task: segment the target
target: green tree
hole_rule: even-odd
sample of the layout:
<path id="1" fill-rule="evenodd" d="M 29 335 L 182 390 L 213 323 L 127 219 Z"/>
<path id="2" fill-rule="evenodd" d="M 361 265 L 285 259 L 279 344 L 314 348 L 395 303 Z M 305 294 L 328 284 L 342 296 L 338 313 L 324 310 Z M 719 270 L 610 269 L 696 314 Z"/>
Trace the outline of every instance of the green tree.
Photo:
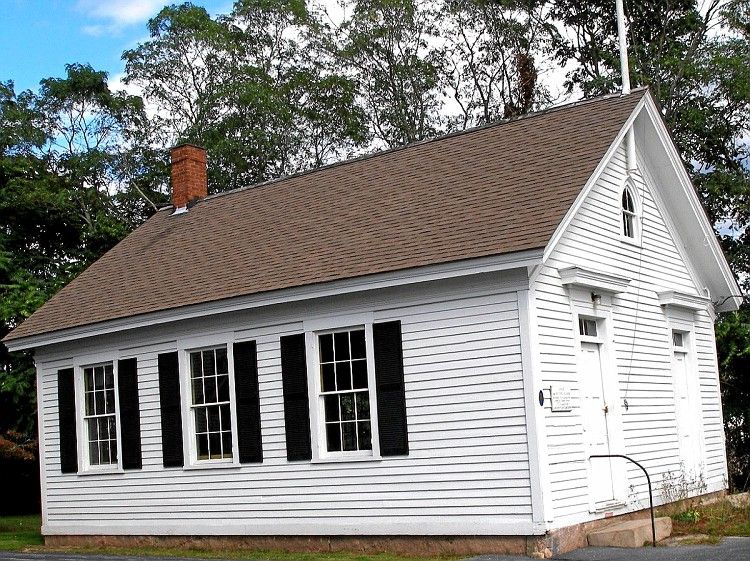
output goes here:
<path id="1" fill-rule="evenodd" d="M 142 119 L 142 106 L 139 99 L 109 91 L 105 74 L 84 65 L 67 65 L 65 77 L 42 80 L 39 94 L 26 92 L 16 95 L 11 82 L 0 84 L 0 336 L 4 336 L 90 263 L 111 247 L 152 211 L 138 191 L 130 189 L 132 174 L 122 166 L 127 150 L 126 129 Z M 26 353 L 9 353 L 4 347 L 0 353 L 0 430 L 13 429 L 31 433 L 35 424 L 33 363 Z"/>
<path id="2" fill-rule="evenodd" d="M 147 104 L 154 108 L 156 114 L 146 129 L 161 131 L 151 144 L 164 147 L 183 140 L 205 145 L 210 160 L 209 189 L 215 192 L 241 187 L 330 162 L 345 154 L 365 141 L 364 115 L 355 103 L 353 83 L 337 72 L 330 58 L 316 48 L 321 44 L 321 26 L 301 0 L 238 0 L 228 15 L 212 19 L 205 10 L 188 3 L 164 8 L 149 24 L 151 39 L 123 55 L 126 62 L 126 83 L 141 87 Z"/>
<path id="3" fill-rule="evenodd" d="M 440 18 L 441 34 L 446 40 L 448 87 L 460 109 L 458 116 L 453 118 L 454 128 L 463 128 L 523 114 L 549 103 L 550 99 L 546 88 L 539 76 L 539 60 L 548 53 L 553 38 L 557 36 L 557 29 L 549 17 L 549 2 L 545 0 L 446 0 Z"/>
<path id="4" fill-rule="evenodd" d="M 442 112 L 444 104 L 444 49 L 437 40 L 435 7 L 415 0 L 355 0 L 352 5 L 351 16 L 337 29 L 338 55 L 342 64 L 357 83 L 358 95 L 368 119 L 370 131 L 376 140 L 389 148 L 432 137 L 445 129 L 446 120 Z"/>

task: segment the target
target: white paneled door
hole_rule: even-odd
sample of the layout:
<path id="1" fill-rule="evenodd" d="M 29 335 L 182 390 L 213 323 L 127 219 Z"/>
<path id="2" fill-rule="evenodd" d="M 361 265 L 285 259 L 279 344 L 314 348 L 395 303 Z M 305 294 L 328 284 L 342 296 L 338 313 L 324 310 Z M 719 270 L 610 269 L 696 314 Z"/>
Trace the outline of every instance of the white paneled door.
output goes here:
<path id="1" fill-rule="evenodd" d="M 588 456 L 613 454 L 610 443 L 612 426 L 610 428 L 609 408 L 606 398 L 604 373 L 602 367 L 601 344 L 593 342 L 582 342 L 580 366 L 582 397 L 582 414 L 584 435 Z M 615 460 L 608 458 L 596 458 L 591 460 L 590 481 L 590 493 L 595 507 L 612 503 L 616 498 L 617 481 L 613 463 Z"/>

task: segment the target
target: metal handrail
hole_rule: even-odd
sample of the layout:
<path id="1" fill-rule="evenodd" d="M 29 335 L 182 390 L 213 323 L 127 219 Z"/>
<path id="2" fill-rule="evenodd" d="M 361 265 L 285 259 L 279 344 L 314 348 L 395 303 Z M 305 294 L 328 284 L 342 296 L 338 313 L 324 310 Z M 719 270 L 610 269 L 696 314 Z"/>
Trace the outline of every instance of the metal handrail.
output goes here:
<path id="1" fill-rule="evenodd" d="M 623 458 L 633 463 L 642 470 L 647 480 L 649 492 L 650 513 L 651 517 L 652 537 L 652 546 L 656 548 L 656 539 L 655 520 L 652 489 L 650 477 L 646 469 L 637 461 L 625 455 L 619 454 L 597 454 L 589 456 L 589 459 L 596 458 Z"/>

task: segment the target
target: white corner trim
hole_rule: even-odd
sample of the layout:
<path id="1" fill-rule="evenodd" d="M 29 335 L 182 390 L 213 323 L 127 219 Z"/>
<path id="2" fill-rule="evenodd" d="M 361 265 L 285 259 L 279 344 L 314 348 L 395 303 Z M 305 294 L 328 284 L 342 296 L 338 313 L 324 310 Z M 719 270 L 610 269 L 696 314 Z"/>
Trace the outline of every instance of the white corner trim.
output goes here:
<path id="1" fill-rule="evenodd" d="M 631 282 L 631 279 L 580 267 L 574 266 L 559 269 L 563 286 L 571 286 L 592 289 L 612 294 L 617 294 L 625 291 Z"/>
<path id="2" fill-rule="evenodd" d="M 261 293 L 192 305 L 118 319 L 6 341 L 3 342 L 10 351 L 16 351 L 41 347 L 79 339 L 200 317 L 263 307 L 278 304 L 301 301 L 406 285 L 520 268 L 529 268 L 541 263 L 543 249 L 538 249 L 446 263 L 376 274 Z"/>
<path id="3" fill-rule="evenodd" d="M 661 306 L 686 309 L 694 312 L 707 310 L 711 305 L 711 298 L 681 292 L 673 290 L 665 290 L 665 291 L 656 292 Z"/>

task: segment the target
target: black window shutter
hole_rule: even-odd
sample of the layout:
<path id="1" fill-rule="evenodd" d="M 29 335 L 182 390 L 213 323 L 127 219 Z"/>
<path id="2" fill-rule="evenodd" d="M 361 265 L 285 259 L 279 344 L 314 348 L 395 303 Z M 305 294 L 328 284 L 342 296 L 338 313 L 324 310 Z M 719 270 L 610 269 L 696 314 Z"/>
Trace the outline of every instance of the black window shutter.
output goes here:
<path id="1" fill-rule="evenodd" d="M 405 397 L 401 325 L 400 321 L 373 324 L 374 353 L 380 450 L 381 456 L 409 455 Z"/>
<path id="2" fill-rule="evenodd" d="M 58 370 L 58 403 L 59 425 L 60 455 L 61 473 L 76 473 L 78 469 L 77 446 L 74 370 L 71 368 Z"/>
<path id="3" fill-rule="evenodd" d="M 179 467 L 184 466 L 182 426 L 181 413 L 178 352 L 158 354 L 159 391 L 160 395 L 162 442 L 163 463 L 164 467 Z"/>
<path id="4" fill-rule="evenodd" d="M 137 362 L 135 358 L 118 360 L 118 387 L 120 411 L 120 423 L 122 450 L 122 469 L 142 469 L 140 422 L 137 370 Z"/>
<path id="5" fill-rule="evenodd" d="M 236 397 L 237 425 L 237 432 L 239 452 L 239 462 L 244 463 L 262 462 L 263 458 L 261 434 L 260 409 L 256 341 L 249 341 L 234 344 L 233 348 L 234 362 L 234 378 Z"/>
<path id="6" fill-rule="evenodd" d="M 305 334 L 298 334 L 280 337 L 285 422 L 287 457 L 289 461 L 310 460 L 312 456 L 310 434 L 309 401 L 308 395 L 305 348 Z"/>

